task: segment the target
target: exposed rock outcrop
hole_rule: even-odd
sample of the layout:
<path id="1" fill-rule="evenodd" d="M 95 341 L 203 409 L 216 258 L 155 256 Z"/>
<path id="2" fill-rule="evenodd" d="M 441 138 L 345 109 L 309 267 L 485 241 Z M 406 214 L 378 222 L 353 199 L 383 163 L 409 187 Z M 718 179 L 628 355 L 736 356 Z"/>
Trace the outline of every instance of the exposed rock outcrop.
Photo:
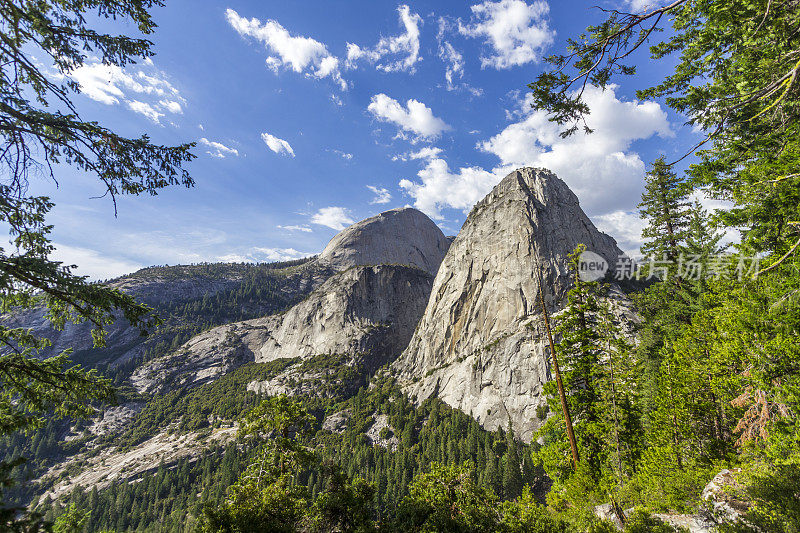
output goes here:
<path id="1" fill-rule="evenodd" d="M 323 365 L 350 364 L 370 373 L 397 357 L 408 343 L 427 302 L 433 278 L 429 273 L 413 267 L 393 265 L 379 265 L 368 267 L 354 267 L 333 276 L 304 300 L 285 313 L 221 326 L 194 337 L 172 354 L 155 360 L 138 368 L 132 377 L 133 385 L 141 392 L 151 392 L 171 387 L 201 384 L 215 379 L 248 361 L 265 362 L 278 359 L 299 358 L 306 360 L 317 358 L 317 364 L 307 362 L 304 371 L 324 370 Z M 263 391 L 273 393 L 289 392 L 287 384 L 310 379 L 298 374 L 298 368 L 291 368 L 272 381 L 271 387 Z M 331 361 L 335 356 L 341 356 L 342 361 Z"/>
<path id="2" fill-rule="evenodd" d="M 372 371 L 397 357 L 409 341 L 427 303 L 433 279 L 429 273 L 413 267 L 393 265 L 380 265 L 368 267 L 354 267 L 331 278 L 308 298 L 285 313 L 267 319 L 269 334 L 256 355 L 257 362 L 294 357 L 308 358 L 321 354 L 371 354 L 363 362 Z"/>
<path id="3" fill-rule="evenodd" d="M 53 499 L 69 494 L 77 487 L 102 489 L 115 482 L 139 478 L 147 472 L 154 472 L 160 465 L 174 463 L 181 459 L 195 460 L 213 446 L 227 443 L 235 438 L 239 426 L 232 425 L 203 432 L 192 432 L 181 434 L 167 429 L 131 449 L 123 451 L 112 447 L 103 448 L 99 453 L 95 450 L 89 450 L 74 457 L 73 461 L 61 463 L 50 469 L 39 481 L 49 480 L 53 482 L 49 491 L 43 494 L 42 498 L 49 497 Z M 77 475 L 63 476 L 65 467 L 78 461 L 82 462 L 82 467 Z"/>
<path id="4" fill-rule="evenodd" d="M 394 265 L 381 265 L 369 267 L 354 267 L 333 277 L 308 298 L 286 313 L 265 319 L 264 326 L 268 333 L 255 357 L 257 363 L 299 356 L 303 361 L 272 380 L 255 385 L 256 389 L 270 394 L 291 393 L 331 396 L 345 395 L 364 383 L 363 378 L 395 359 L 407 345 L 426 306 L 433 280 L 431 275 L 417 268 Z"/>
<path id="5" fill-rule="evenodd" d="M 601 256 L 613 267 L 622 253 L 612 238 L 598 231 L 581 209 L 577 198 L 563 181 L 547 170 L 524 168 L 511 173 L 473 208 L 439 268 L 427 308 L 407 349 L 392 366 L 406 393 L 420 401 L 431 396 L 437 396 L 450 405 L 472 415 L 488 429 L 506 426 L 510 417 L 517 435 L 528 441 L 541 422 L 537 417 L 537 408 L 546 403 L 541 386 L 550 379 L 549 355 L 539 301 L 539 274 L 544 280 L 548 307 L 552 313 L 560 308 L 571 285 L 567 255 L 580 243 Z"/>
<path id="6" fill-rule="evenodd" d="M 352 225 L 335 236 L 319 256 L 320 264 L 329 265 L 338 270 L 343 270 L 355 266 L 386 264 L 396 264 L 414 266 L 435 275 L 450 243 L 435 223 L 423 213 L 413 208 L 399 208 L 387 211 Z"/>
<path id="7" fill-rule="evenodd" d="M 143 269 L 108 282 L 107 286 L 128 293 L 141 302 L 160 310 L 163 319 L 175 321 L 174 317 L 164 316 L 162 306 L 180 303 L 190 303 L 199 299 L 212 297 L 221 292 L 235 290 L 245 281 L 247 268 L 262 268 L 274 273 L 280 284 L 280 295 L 284 298 L 278 303 L 274 301 L 265 302 L 260 311 L 282 304 L 284 309 L 316 288 L 335 272 L 330 268 L 321 266 L 313 259 L 306 263 L 292 267 L 271 269 L 270 265 L 248 266 L 237 264 L 197 265 L 181 265 L 169 267 L 152 267 Z M 106 327 L 105 349 L 93 348 L 92 323 L 67 323 L 62 330 L 54 330 L 46 317 L 46 308 L 38 307 L 16 314 L 3 316 L 2 321 L 9 327 L 21 327 L 32 328 L 34 335 L 49 338 L 53 345 L 40 353 L 43 358 L 54 355 L 68 348 L 73 349 L 73 361 L 82 362 L 85 355 L 92 364 L 101 361 L 113 367 L 126 362 L 143 353 L 145 341 L 149 340 L 151 345 L 157 343 L 163 336 L 159 330 L 149 332 L 151 337 L 143 337 L 139 329 L 133 327 L 122 317 Z"/>

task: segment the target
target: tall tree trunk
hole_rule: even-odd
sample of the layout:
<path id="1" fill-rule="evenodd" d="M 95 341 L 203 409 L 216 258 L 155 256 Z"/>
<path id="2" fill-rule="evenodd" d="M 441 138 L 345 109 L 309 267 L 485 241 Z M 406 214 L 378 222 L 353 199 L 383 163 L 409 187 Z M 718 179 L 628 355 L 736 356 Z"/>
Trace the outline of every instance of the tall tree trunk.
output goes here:
<path id="1" fill-rule="evenodd" d="M 543 280 L 540 272 L 539 274 L 539 293 L 541 305 L 551 351 L 552 360 L 565 421 L 573 459 L 573 467 L 576 471 L 579 460 L 579 456 L 568 405 L 567 403 L 555 349 L 543 292 Z"/>

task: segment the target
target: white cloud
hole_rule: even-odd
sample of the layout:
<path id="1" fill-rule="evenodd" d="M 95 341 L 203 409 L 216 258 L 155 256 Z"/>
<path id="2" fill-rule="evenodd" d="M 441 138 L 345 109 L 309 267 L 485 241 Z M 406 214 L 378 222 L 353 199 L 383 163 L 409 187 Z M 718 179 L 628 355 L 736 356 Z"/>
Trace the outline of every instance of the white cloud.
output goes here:
<path id="1" fill-rule="evenodd" d="M 175 101 L 165 100 L 159 100 L 159 104 L 166 110 L 171 113 L 176 114 L 182 114 L 183 110 L 179 102 Z"/>
<path id="2" fill-rule="evenodd" d="M 214 141 L 210 141 L 206 138 L 200 138 L 199 142 L 210 149 L 206 152 L 213 157 L 223 159 L 227 156 L 231 155 L 234 156 L 238 156 L 239 154 L 238 150 L 233 148 L 228 147 L 221 143 Z"/>
<path id="3" fill-rule="evenodd" d="M 446 88 L 448 91 L 465 90 L 475 96 L 482 96 L 484 91 L 479 88 L 473 87 L 463 82 L 465 62 L 462 54 L 448 41 L 444 38 L 446 34 L 453 31 L 452 23 L 444 17 L 439 17 L 439 30 L 437 34 L 438 50 L 439 57 L 445 64 L 446 69 L 445 74 Z"/>
<path id="4" fill-rule="evenodd" d="M 366 185 L 367 189 L 368 189 L 375 194 L 375 198 L 369 204 L 385 204 L 391 201 L 392 196 L 389 190 L 385 188 L 381 188 L 374 186 L 370 185 Z"/>
<path id="5" fill-rule="evenodd" d="M 286 155 L 290 155 L 291 157 L 295 157 L 294 151 L 290 144 L 287 141 L 265 132 L 260 135 L 262 139 L 270 149 L 277 154 L 285 153 Z"/>
<path id="6" fill-rule="evenodd" d="M 311 222 L 315 224 L 322 225 L 340 231 L 348 225 L 353 224 L 354 222 L 348 209 L 341 207 L 332 206 L 322 208 L 311 217 Z"/>
<path id="7" fill-rule="evenodd" d="M 636 257 L 641 255 L 640 248 L 643 243 L 642 231 L 646 225 L 646 221 L 640 218 L 638 210 L 627 211 L 619 210 L 608 213 L 593 216 L 592 219 L 600 230 L 614 237 L 622 250 L 630 257 Z M 690 200 L 699 202 L 703 208 L 711 214 L 717 209 L 728 210 L 734 205 L 727 201 L 719 200 L 709 197 L 701 190 L 697 190 L 691 195 Z M 740 242 L 740 233 L 732 227 L 723 233 L 720 245 Z"/>
<path id="8" fill-rule="evenodd" d="M 658 0 L 627 0 L 627 5 L 629 5 L 632 11 L 636 13 L 647 11 L 651 8 L 657 7 L 663 3 Z"/>
<path id="9" fill-rule="evenodd" d="M 418 172 L 419 182 L 413 182 L 407 179 L 400 180 L 399 184 L 407 193 L 415 199 L 414 206 L 434 218 L 439 219 L 443 218 L 439 209 L 446 207 L 460 209 L 467 211 L 478 201 L 486 195 L 499 180 L 497 175 L 477 167 L 461 168 L 457 173 L 451 172 L 445 160 L 438 158 L 433 158 L 428 160 L 424 168 Z"/>
<path id="10" fill-rule="evenodd" d="M 341 150 L 336 149 L 332 149 L 331 152 L 339 156 L 344 159 L 349 161 L 353 159 L 353 157 L 354 157 L 352 153 L 345 152 Z"/>
<path id="11" fill-rule="evenodd" d="M 463 56 L 454 48 L 450 42 L 446 41 L 442 41 L 438 49 L 440 58 L 448 64 L 445 74 L 446 84 L 448 90 L 454 90 L 456 86 L 455 80 L 463 78 L 464 72 L 464 63 Z"/>
<path id="12" fill-rule="evenodd" d="M 408 5 L 400 5 L 397 9 L 401 23 L 406 31 L 402 34 L 394 37 L 382 37 L 374 48 L 364 48 L 352 43 L 347 42 L 347 59 L 346 64 L 349 68 L 353 68 L 359 60 L 363 59 L 375 65 L 377 69 L 387 72 L 405 71 L 413 73 L 417 62 L 422 60 L 419 55 L 420 47 L 420 31 L 419 27 L 422 23 L 422 19 L 417 13 L 412 13 Z M 394 60 L 382 61 L 384 58 L 405 56 Z"/>
<path id="13" fill-rule="evenodd" d="M 133 272 L 140 269 L 143 265 L 122 258 L 110 257 L 94 250 L 55 243 L 55 249 L 51 254 L 50 258 L 68 265 L 74 265 L 78 267 L 73 272 L 79 275 L 87 276 L 93 280 L 109 279 Z"/>
<path id="14" fill-rule="evenodd" d="M 313 255 L 308 253 L 299 251 L 292 248 L 280 248 L 254 247 L 247 251 L 239 253 L 230 253 L 216 257 L 218 261 L 227 262 L 248 263 L 259 262 L 273 262 L 294 260 Z"/>
<path id="15" fill-rule="evenodd" d="M 440 209 L 447 207 L 468 210 L 510 171 L 523 166 L 543 167 L 550 169 L 566 182 L 581 200 L 582 206 L 589 216 L 608 215 L 607 224 L 622 218 L 609 216 L 615 212 L 628 210 L 639 202 L 643 184 L 644 164 L 638 154 L 629 149 L 634 141 L 657 135 L 664 137 L 672 135 L 666 114 L 658 103 L 622 102 L 617 97 L 612 86 L 604 92 L 591 88 L 583 95 L 592 112 L 586 119 L 595 132 L 589 135 L 578 133 L 566 139 L 560 138 L 561 127 L 547 120 L 546 113 L 531 110 L 528 101 L 521 102 L 519 120 L 488 140 L 478 144 L 479 149 L 497 156 L 501 163 L 490 171 L 474 167 L 452 171 L 438 153 L 430 153 L 424 168 L 418 173 L 419 181 L 403 180 L 399 183 L 415 201 L 415 206 L 434 217 L 441 217 Z"/>
<path id="16" fill-rule="evenodd" d="M 289 231 L 297 231 L 309 233 L 313 231 L 309 226 L 305 225 L 279 225 L 276 227 Z"/>
<path id="17" fill-rule="evenodd" d="M 283 67 L 310 77 L 319 79 L 330 77 L 343 90 L 347 90 L 347 83 L 341 76 L 339 65 L 339 59 L 330 54 L 326 46 L 322 43 L 311 38 L 291 35 L 281 24 L 274 20 L 263 22 L 256 18 L 247 19 L 240 16 L 235 10 L 228 8 L 226 12 L 226 18 L 231 27 L 242 36 L 250 37 L 263 43 L 270 55 L 266 59 L 266 66 L 276 72 Z"/>
<path id="18" fill-rule="evenodd" d="M 424 147 L 419 150 L 411 153 L 408 156 L 412 159 L 431 159 L 437 157 L 441 154 L 442 150 L 437 147 Z"/>
<path id="19" fill-rule="evenodd" d="M 135 100 L 127 102 L 128 107 L 133 111 L 144 116 L 155 123 L 159 123 L 164 114 L 157 111 L 154 107 L 147 103 Z"/>
<path id="20" fill-rule="evenodd" d="M 500 175 L 522 166 L 536 166 L 550 169 L 566 182 L 582 201 L 583 207 L 590 215 L 607 213 L 627 209 L 639 202 L 645 166 L 638 154 L 630 149 L 633 142 L 656 135 L 668 137 L 673 135 L 666 114 L 656 102 L 620 101 L 615 94 L 616 87 L 612 86 L 605 91 L 592 87 L 587 88 L 584 98 L 591 111 L 586 123 L 595 131 L 591 134 L 577 133 L 565 139 L 560 137 L 561 126 L 549 121 L 545 112 L 532 110 L 527 99 L 520 103 L 523 113 L 522 120 L 509 125 L 503 131 L 478 145 L 482 150 L 495 155 L 500 159 L 500 165 L 495 171 Z"/>
<path id="21" fill-rule="evenodd" d="M 434 116 L 432 110 L 422 103 L 414 99 L 408 99 L 405 109 L 398 101 L 382 93 L 373 96 L 367 109 L 379 120 L 396 124 L 401 130 L 413 133 L 419 138 L 433 138 L 438 136 L 444 131 L 452 128 L 441 119 Z"/>
<path id="22" fill-rule="evenodd" d="M 482 3 L 471 6 L 473 24 L 465 25 L 459 21 L 459 30 L 461 34 L 475 38 L 484 37 L 493 49 L 494 55 L 481 57 L 482 67 L 493 67 L 497 69 L 505 69 L 538 60 L 542 49 L 553 40 L 554 32 L 550 30 L 546 18 L 550 8 L 545 0 L 537 0 L 529 5 L 524 0 L 500 0 L 495 2 L 487 0 Z"/>
<path id="23" fill-rule="evenodd" d="M 441 148 L 427 146 L 429 147 L 424 147 L 419 150 L 396 155 L 392 157 L 393 161 L 425 160 L 432 159 L 438 157 L 442 152 Z"/>
<path id="24" fill-rule="evenodd" d="M 608 213 L 593 216 L 592 220 L 596 224 L 597 228 L 606 233 L 614 238 L 622 251 L 630 257 L 634 258 L 640 255 L 640 247 L 643 242 L 641 233 L 646 223 L 639 216 L 638 211 L 632 211 L 619 210 Z"/>
<path id="25" fill-rule="evenodd" d="M 105 65 L 97 60 L 92 60 L 70 72 L 69 77 L 79 84 L 81 93 L 90 98 L 105 105 L 115 105 L 124 104 L 131 110 L 144 116 L 155 123 L 160 123 L 160 119 L 167 113 L 174 114 L 182 114 L 185 101 L 178 90 L 166 79 L 166 75 L 155 67 L 152 61 L 148 59 L 140 65 L 130 65 L 127 70 L 115 65 Z"/>

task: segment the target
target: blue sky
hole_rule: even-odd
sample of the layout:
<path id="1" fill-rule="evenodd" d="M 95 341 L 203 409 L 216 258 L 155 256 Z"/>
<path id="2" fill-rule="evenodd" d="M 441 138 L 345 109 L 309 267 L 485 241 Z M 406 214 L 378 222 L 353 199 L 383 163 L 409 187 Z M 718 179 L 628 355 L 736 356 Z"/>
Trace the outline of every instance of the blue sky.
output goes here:
<path id="1" fill-rule="evenodd" d="M 79 265 L 79 271 L 98 279 L 114 276 L 148 265 L 224 261 L 273 261 L 317 253 L 340 228 L 387 209 L 412 204 L 429 214 L 447 234 L 456 234 L 471 206 L 512 169 L 526 165 L 549 167 L 571 186 L 596 224 L 616 238 L 624 250 L 635 250 L 641 226 L 635 213 L 646 165 L 661 153 L 671 157 L 687 149 L 695 135 L 659 102 L 637 102 L 633 92 L 662 74 L 667 66 L 645 62 L 638 75 L 604 93 L 589 92 L 591 136 L 558 137 L 559 128 L 529 108 L 525 86 L 544 68 L 541 57 L 563 50 L 565 39 L 603 16 L 594 2 L 505 0 L 478 2 L 429 2 L 319 1 L 315 2 L 171 0 L 155 11 L 154 58 L 122 69 L 110 69 L 91 59 L 73 75 L 83 89 L 75 99 L 84 118 L 97 120 L 129 136 L 149 133 L 155 142 L 167 144 L 197 141 L 197 159 L 188 166 L 197 184 L 195 188 L 166 190 L 157 197 L 121 198 L 116 219 L 109 199 L 91 199 L 102 191 L 95 178 L 59 168 L 59 188 L 43 178 L 33 183 L 33 192 L 49 194 L 57 204 L 50 216 L 58 259 Z M 638 1 L 600 4 L 640 10 L 645 5 Z M 116 28 L 133 35 L 135 27 Z"/>

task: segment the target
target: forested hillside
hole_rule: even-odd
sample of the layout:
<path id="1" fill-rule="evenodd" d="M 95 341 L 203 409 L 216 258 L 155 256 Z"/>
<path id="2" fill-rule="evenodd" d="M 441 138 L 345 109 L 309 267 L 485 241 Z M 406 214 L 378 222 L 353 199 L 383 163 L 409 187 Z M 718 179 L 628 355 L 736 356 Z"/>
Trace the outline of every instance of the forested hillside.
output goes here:
<path id="1" fill-rule="evenodd" d="M 313 463 L 298 474 L 297 483 L 306 487 L 311 498 L 326 492 L 327 482 L 322 465 L 333 461 L 351 478 L 361 478 L 376 488 L 366 506 L 376 517 L 393 518 L 398 503 L 409 494 L 409 485 L 417 474 L 427 471 L 432 462 L 454 466 L 469 460 L 482 468 L 475 473 L 476 480 L 510 499 L 520 495 L 524 483 L 537 487 L 543 480 L 533 469 L 527 447 L 510 439 L 507 432 L 491 433 L 484 431 L 473 419 L 434 400 L 417 407 L 410 403 L 389 380 L 383 380 L 370 391 L 364 390 L 346 402 L 321 401 L 308 403 L 308 409 L 315 415 L 314 428 L 303 443 L 316 451 Z M 204 503 L 222 501 L 247 464 L 253 461 L 256 451 L 232 444 L 225 446 L 210 446 L 195 460 L 183 460 L 171 465 L 161 465 L 136 479 L 114 484 L 102 489 L 76 489 L 62 502 L 90 512 L 88 530 L 185 531 L 195 524 Z M 246 391 L 232 374 L 230 380 L 193 391 L 179 401 L 177 410 L 169 399 L 150 402 L 147 419 L 157 426 L 183 417 L 180 430 L 208 426 L 208 414 L 228 420 L 251 407 L 256 396 Z M 54 508 L 45 503 L 39 508 L 52 518 L 60 513 L 60 506 Z M 331 416 L 335 419 L 341 416 L 341 422 L 332 427 L 322 422 Z M 136 445 L 135 437 L 124 437 L 123 445 Z"/>

